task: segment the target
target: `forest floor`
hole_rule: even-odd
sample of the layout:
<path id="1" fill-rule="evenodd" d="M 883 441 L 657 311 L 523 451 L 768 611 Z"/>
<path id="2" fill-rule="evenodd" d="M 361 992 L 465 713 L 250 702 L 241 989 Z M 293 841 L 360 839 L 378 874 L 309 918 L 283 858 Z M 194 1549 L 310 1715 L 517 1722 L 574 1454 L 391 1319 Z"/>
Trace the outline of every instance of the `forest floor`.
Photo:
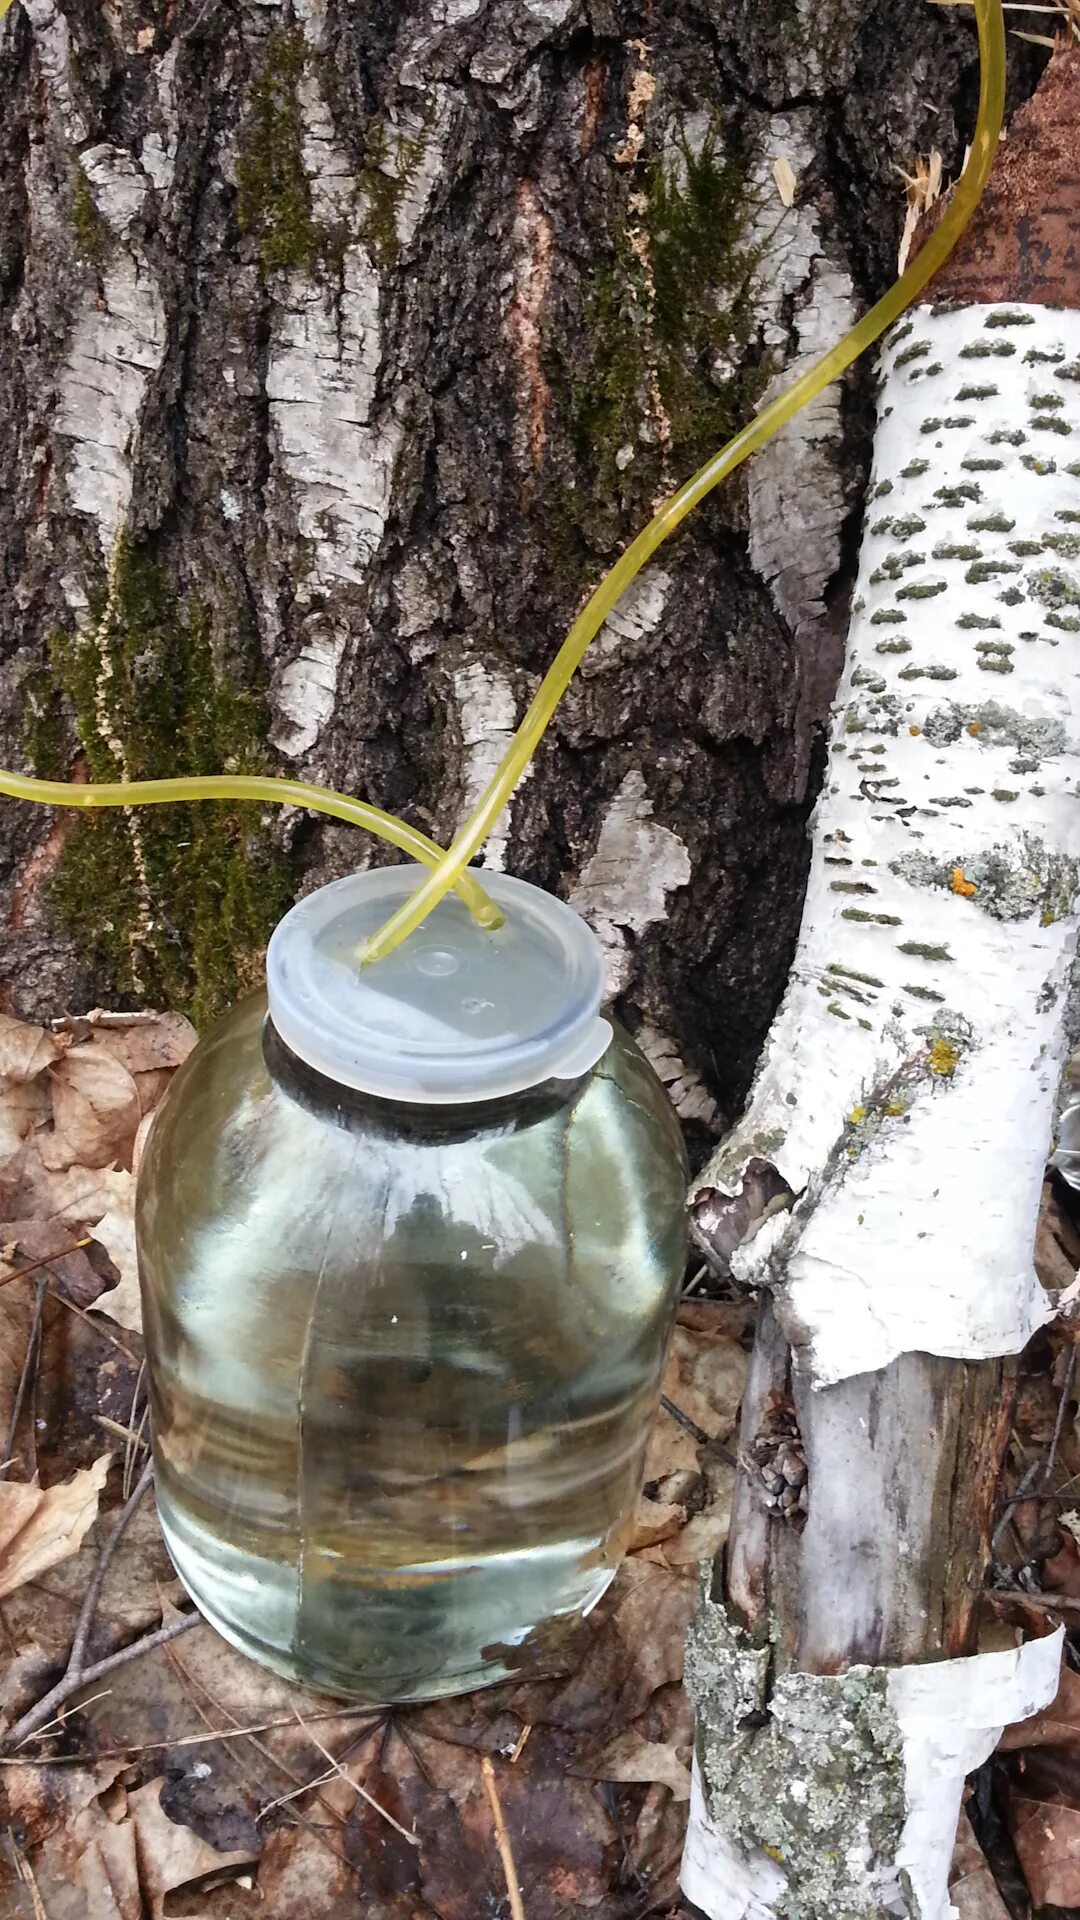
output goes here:
<path id="1" fill-rule="evenodd" d="M 425 1920 L 556 1920 L 579 1914 L 607 1920 L 679 1915 L 677 1879 L 690 1786 L 691 1716 L 682 1685 L 682 1646 L 697 1599 L 699 1572 L 725 1538 L 734 1480 L 737 1421 L 754 1321 L 751 1302 L 705 1297 L 697 1275 L 680 1309 L 630 1554 L 602 1605 L 527 1678 L 424 1708 L 357 1708 L 301 1692 L 251 1664 L 197 1618 L 171 1568 L 154 1515 L 132 1213 L 137 1160 L 152 1114 L 195 1035 L 178 1016 L 92 1015 L 43 1030 L 0 1017 L 0 1741 L 0 1920 Z M 1026 1355 L 998 1520 L 988 1609 L 1030 1630 L 1063 1620 L 1072 1633 L 1055 1708 L 1012 1733 L 973 1783 L 954 1867 L 953 1899 L 965 1920 L 1045 1920 L 1080 1907 L 1080 1446 L 1076 1349 L 1054 1331 Z M 1070 1282 L 1080 1261 L 1080 1235 L 1061 1196 L 1048 1187 L 1037 1254 L 1048 1285 Z"/>

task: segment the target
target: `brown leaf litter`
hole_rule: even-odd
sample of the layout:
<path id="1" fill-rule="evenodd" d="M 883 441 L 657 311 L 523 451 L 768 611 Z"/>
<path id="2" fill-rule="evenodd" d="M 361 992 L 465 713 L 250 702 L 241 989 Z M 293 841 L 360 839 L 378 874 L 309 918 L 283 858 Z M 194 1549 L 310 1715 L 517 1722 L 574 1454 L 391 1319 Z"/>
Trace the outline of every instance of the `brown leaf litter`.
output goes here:
<path id="1" fill-rule="evenodd" d="M 689 1789 L 692 1723 L 682 1684 L 682 1646 L 696 1600 L 699 1561 L 710 1558 L 726 1535 L 734 1475 L 733 1443 L 753 1311 L 747 1305 L 687 1300 L 680 1312 L 653 1431 L 631 1555 L 594 1614 L 505 1686 L 417 1709 L 362 1709 L 306 1694 L 248 1662 L 193 1617 L 161 1542 L 147 1485 L 146 1396 L 133 1243 L 134 1168 L 156 1107 L 195 1036 L 174 1017 L 94 1014 L 48 1030 L 0 1018 L 0 1309 L 0 1435 L 11 1432 L 10 1465 L 0 1484 L 0 1626 L 6 1646 L 0 1698 L 0 1911 L 6 1920 L 243 1920 L 346 1920 L 474 1920 L 485 1911 L 536 1920 L 636 1920 L 673 1910 Z"/>

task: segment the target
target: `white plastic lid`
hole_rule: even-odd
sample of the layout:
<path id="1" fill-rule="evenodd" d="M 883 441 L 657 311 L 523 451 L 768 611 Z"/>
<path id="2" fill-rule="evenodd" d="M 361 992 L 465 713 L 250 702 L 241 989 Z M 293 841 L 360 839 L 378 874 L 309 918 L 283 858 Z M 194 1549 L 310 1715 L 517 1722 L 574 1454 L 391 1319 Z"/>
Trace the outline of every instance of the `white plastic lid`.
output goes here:
<path id="1" fill-rule="evenodd" d="M 277 926 L 268 948 L 267 973 L 270 1018 L 283 1043 L 300 1059 L 338 1084 L 394 1101 L 427 1104 L 470 1103 L 512 1094 L 552 1079 L 574 1079 L 589 1071 L 607 1050 L 612 1029 L 599 1013 L 604 978 L 603 953 L 592 931 L 569 906 L 536 887 L 498 873 L 483 873 L 482 884 L 507 917 L 502 929 L 482 931 L 455 894 L 444 899 L 421 927 L 387 958 L 361 968 L 357 956 L 362 945 L 417 886 L 415 868 L 398 867 L 362 872 L 330 885 L 299 903 Z"/>

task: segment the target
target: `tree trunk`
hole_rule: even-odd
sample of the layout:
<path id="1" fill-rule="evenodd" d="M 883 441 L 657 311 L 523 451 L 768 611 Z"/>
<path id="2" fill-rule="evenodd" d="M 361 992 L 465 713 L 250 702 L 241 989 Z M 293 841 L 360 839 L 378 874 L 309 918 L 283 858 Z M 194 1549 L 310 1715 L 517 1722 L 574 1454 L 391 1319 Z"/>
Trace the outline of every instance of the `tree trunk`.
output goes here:
<path id="1" fill-rule="evenodd" d="M 896 167 L 933 146 L 958 162 L 955 112 L 970 102 L 975 36 L 957 13 L 908 0 L 718 0 L 637 8 L 564 0 L 449 0 L 357 7 L 349 0 L 173 0 L 163 9 L 114 0 L 22 0 L 0 29 L 0 630 L 9 663 L 0 697 L 5 765 L 82 778 L 273 768 L 348 787 L 447 840 L 477 792 L 581 598 L 660 494 L 743 420 L 784 367 L 828 344 L 893 273 L 899 208 Z M 839 649 L 870 419 L 866 378 L 824 399 L 789 440 L 711 503 L 610 624 L 487 858 L 570 895 L 603 935 L 620 1008 L 660 1066 L 685 1117 L 708 1132 L 735 1114 L 792 957 L 806 868 L 805 829 Z M 207 1016 L 256 975 L 269 926 L 292 894 L 384 854 L 352 831 L 293 814 L 210 807 L 86 820 L 5 804 L 2 820 L 5 890 L 0 982 L 10 1008 L 40 1016 L 78 1000 L 152 998 Z M 785 209 L 773 172 L 782 157 L 795 173 L 796 203 Z"/>
<path id="2" fill-rule="evenodd" d="M 1075 168 L 1080 46 L 1058 50 L 1032 103 L 1014 117 L 979 211 L 951 261 L 884 345 L 871 499 L 799 948 L 745 1116 L 707 1168 L 697 1227 L 740 1279 L 768 1287 L 742 1423 L 741 1477 L 720 1593 L 705 1602 L 687 1665 L 699 1713 L 700 1792 L 693 1809 L 682 1885 L 712 1920 L 877 1920 L 886 1913 L 941 1920 L 965 1774 L 990 1754 L 1002 1727 L 1054 1695 L 1061 1635 L 1006 1649 L 980 1635 L 979 1598 L 989 1557 L 996 1483 L 1010 1428 L 1014 1357 L 1055 1308 L 1035 1276 L 1031 1251 L 1060 1078 L 1073 1043 L 1080 885 L 1075 676 L 1059 650 L 1080 628 L 1079 466 L 1070 455 L 1080 428 L 1080 179 Z"/>

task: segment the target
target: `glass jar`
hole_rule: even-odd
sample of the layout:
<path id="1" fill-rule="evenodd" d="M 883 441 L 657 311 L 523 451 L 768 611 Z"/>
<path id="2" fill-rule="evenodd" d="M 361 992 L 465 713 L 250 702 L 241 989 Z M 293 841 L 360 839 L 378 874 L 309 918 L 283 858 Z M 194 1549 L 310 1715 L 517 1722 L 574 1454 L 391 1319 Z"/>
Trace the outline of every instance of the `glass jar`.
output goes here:
<path id="1" fill-rule="evenodd" d="M 504 876 L 483 876 L 508 921 L 497 933 L 480 932 L 454 897 L 395 956 L 361 971 L 356 950 L 414 883 L 408 869 L 384 869 L 324 888 L 289 914 L 270 943 L 268 988 L 231 1011 L 182 1067 L 153 1126 L 140 1168 L 137 1215 L 159 1517 L 177 1571 L 207 1620 L 242 1650 L 287 1676 L 330 1693 L 389 1702 L 432 1697 L 496 1681 L 519 1669 L 553 1623 L 587 1612 L 605 1590 L 624 1550 L 684 1263 L 686 1162 L 679 1127 L 658 1078 L 628 1036 L 599 1017 L 603 956 L 585 925 L 561 902 Z"/>

